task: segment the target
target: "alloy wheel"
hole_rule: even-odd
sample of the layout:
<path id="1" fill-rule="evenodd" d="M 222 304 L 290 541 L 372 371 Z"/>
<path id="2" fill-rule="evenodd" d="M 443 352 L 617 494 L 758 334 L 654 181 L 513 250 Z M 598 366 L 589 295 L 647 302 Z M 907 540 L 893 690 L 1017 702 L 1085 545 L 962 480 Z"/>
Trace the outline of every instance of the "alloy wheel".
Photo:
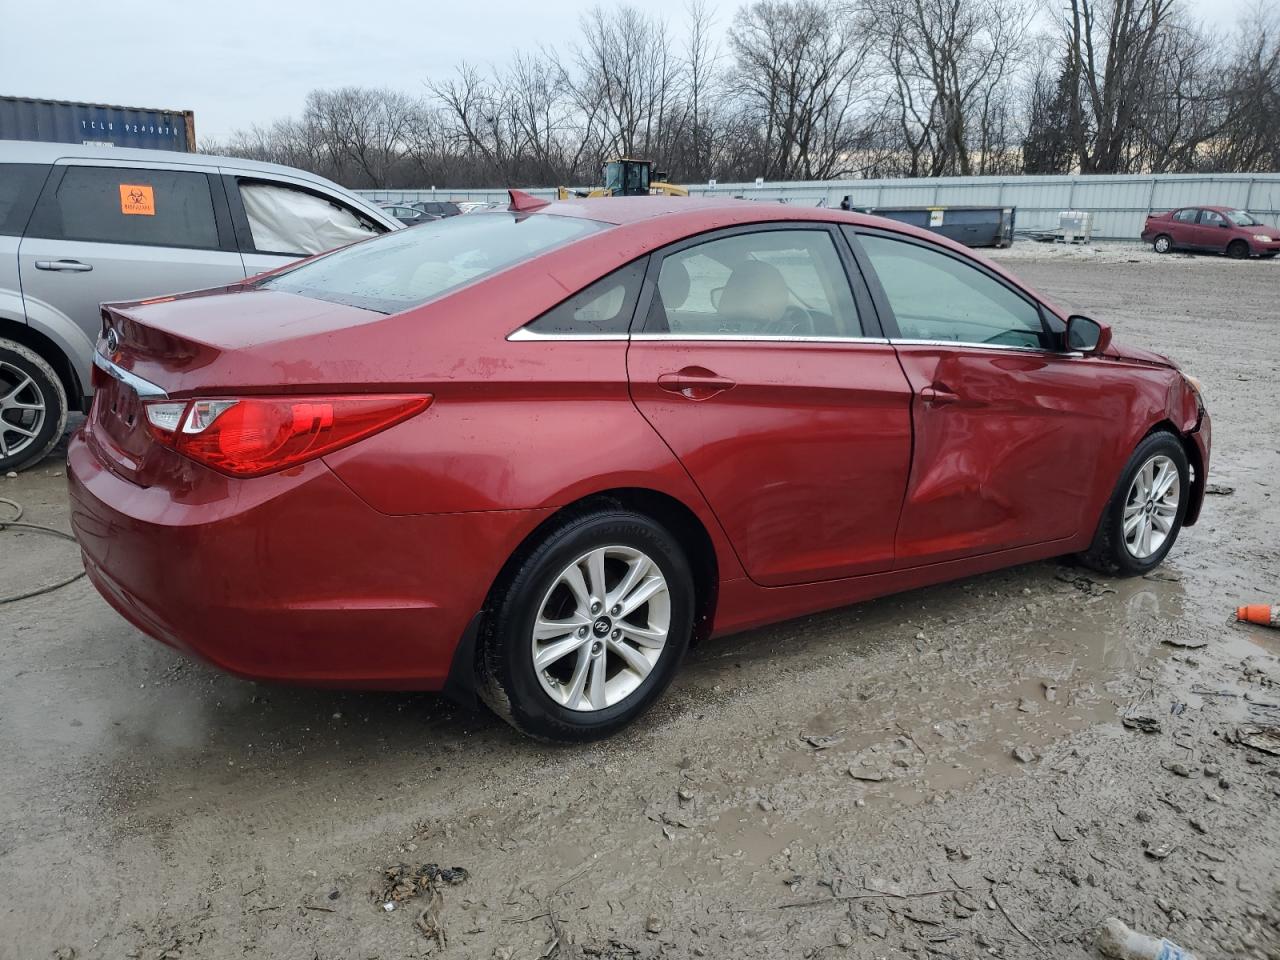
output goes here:
<path id="1" fill-rule="evenodd" d="M 1179 507 L 1181 483 L 1177 467 L 1169 457 L 1159 454 L 1145 461 L 1135 475 L 1127 495 L 1123 515 L 1123 532 L 1126 549 L 1135 559 L 1145 560 L 1160 550 L 1173 531 Z"/>
<path id="2" fill-rule="evenodd" d="M 560 572 L 542 600 L 531 633 L 533 664 L 542 688 L 555 702 L 568 709 L 590 713 L 617 705 L 635 692 L 650 674 L 666 647 L 671 621 L 671 590 L 657 563 L 640 550 L 622 544 L 600 547 L 580 556 Z"/>
<path id="3" fill-rule="evenodd" d="M 44 425 L 47 414 L 46 401 L 36 381 L 21 368 L 13 364 L 0 360 L 0 457 L 16 457 L 36 441 Z"/>

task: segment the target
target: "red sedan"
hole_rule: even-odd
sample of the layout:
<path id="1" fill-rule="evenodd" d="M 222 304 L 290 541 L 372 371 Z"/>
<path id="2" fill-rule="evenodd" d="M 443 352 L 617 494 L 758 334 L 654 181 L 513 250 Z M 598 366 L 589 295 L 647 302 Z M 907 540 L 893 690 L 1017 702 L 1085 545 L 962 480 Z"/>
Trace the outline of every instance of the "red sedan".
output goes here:
<path id="1" fill-rule="evenodd" d="M 1280 254 L 1280 229 L 1263 223 L 1245 211 L 1223 206 L 1190 207 L 1148 216 L 1141 237 L 1144 242 L 1152 243 L 1154 250 L 1162 254 L 1178 249 L 1224 253 L 1233 259 L 1245 259 L 1253 255 L 1268 259 Z"/>
<path id="2" fill-rule="evenodd" d="M 545 203 L 514 193 L 511 211 L 452 218 L 372 240 L 221 290 L 105 308 L 94 409 L 68 450 L 74 527 L 91 581 L 120 613 L 148 634 L 242 676 L 316 684 L 427 689 L 480 697 L 519 729 L 544 738 L 585 739 L 611 733 L 646 708 L 669 683 L 691 641 L 1019 563 L 1073 553 L 1108 571 L 1138 575 L 1158 565 L 1201 507 L 1211 430 L 1196 384 L 1163 356 L 1115 345 L 1105 324 L 1065 314 L 965 247 L 899 223 L 851 213 L 746 202 L 641 197 Z"/>

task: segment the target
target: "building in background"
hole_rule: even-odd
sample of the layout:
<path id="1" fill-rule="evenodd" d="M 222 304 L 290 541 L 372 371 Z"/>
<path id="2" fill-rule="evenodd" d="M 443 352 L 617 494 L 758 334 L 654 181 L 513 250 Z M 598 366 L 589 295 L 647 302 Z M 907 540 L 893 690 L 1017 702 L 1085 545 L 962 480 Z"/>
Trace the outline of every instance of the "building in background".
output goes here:
<path id="1" fill-rule="evenodd" d="M 169 110 L 5 96 L 0 96 L 0 140 L 24 140 L 196 152 L 194 113 L 189 110 Z"/>

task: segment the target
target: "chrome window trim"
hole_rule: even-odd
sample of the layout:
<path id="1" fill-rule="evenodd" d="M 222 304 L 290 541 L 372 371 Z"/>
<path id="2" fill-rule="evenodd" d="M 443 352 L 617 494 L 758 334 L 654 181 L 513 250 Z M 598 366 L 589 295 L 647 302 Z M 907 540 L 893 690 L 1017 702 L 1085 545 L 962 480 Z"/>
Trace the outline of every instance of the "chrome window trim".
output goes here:
<path id="1" fill-rule="evenodd" d="M 551 332 L 547 333 L 535 331 L 523 326 L 506 336 L 506 340 L 513 342 L 548 341 L 558 340 L 581 341 L 612 341 L 628 339 L 628 333 L 600 333 L 580 334 Z"/>
<path id="2" fill-rule="evenodd" d="M 167 393 L 158 386 L 128 371 L 116 364 L 96 349 L 93 358 L 94 365 L 116 379 L 124 383 L 134 390 L 139 397 L 150 399 L 167 399 Z"/>
<path id="3" fill-rule="evenodd" d="M 751 335 L 724 333 L 708 334 L 694 334 L 654 333 L 637 332 L 630 336 L 635 340 L 739 342 L 744 343 L 758 342 L 775 343 L 809 343 L 832 344 L 865 343 L 888 344 L 888 338 L 866 337 L 837 337 L 794 335 Z"/>
<path id="4" fill-rule="evenodd" d="M 888 342 L 895 345 L 919 346 L 957 347 L 1031 353 L 1053 357 L 1081 358 L 1086 355 L 1077 351 L 1056 351 L 1038 347 L 1021 346 L 1008 344 L 998 344 L 962 341 L 927 339 L 889 338 Z"/>

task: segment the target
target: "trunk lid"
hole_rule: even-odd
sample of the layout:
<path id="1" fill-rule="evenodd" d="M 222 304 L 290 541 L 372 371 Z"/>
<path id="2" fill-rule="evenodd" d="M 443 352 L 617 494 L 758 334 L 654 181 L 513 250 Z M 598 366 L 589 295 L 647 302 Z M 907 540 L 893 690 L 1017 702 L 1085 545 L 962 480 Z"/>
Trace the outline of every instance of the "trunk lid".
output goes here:
<path id="1" fill-rule="evenodd" d="M 355 358 L 368 354 L 368 325 L 388 318 L 373 312 L 288 294 L 232 288 L 102 307 L 103 333 L 96 346 L 94 403 L 89 416 L 89 438 L 104 463 L 116 474 L 141 486 L 150 486 L 166 478 L 177 483 L 194 465 L 152 438 L 143 404 L 149 400 L 184 399 L 192 396 L 274 394 L 368 389 L 375 372 Z M 385 383 L 385 367 L 379 367 L 380 383 Z"/>

